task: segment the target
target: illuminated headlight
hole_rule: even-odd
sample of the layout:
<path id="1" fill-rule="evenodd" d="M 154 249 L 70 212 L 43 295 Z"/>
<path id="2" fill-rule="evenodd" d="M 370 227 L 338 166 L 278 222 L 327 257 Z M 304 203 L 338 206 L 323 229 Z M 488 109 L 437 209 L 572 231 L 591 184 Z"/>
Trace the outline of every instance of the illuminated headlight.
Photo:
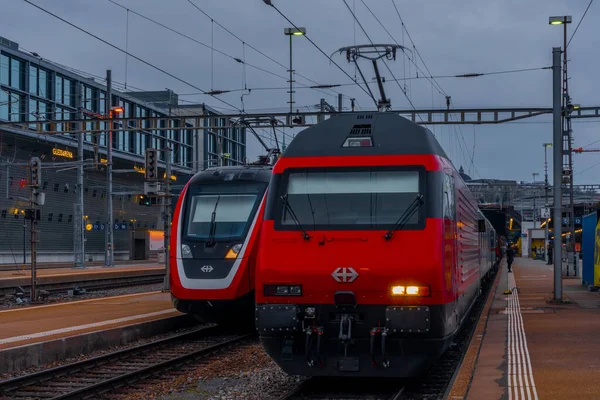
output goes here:
<path id="1" fill-rule="evenodd" d="M 421 297 L 430 295 L 430 290 L 429 286 L 393 286 L 391 290 L 393 296 L 412 296 Z"/>
<path id="2" fill-rule="evenodd" d="M 192 258 L 192 254 L 191 250 L 189 246 L 185 244 L 184 243 L 181 247 L 182 258 Z"/>
<path id="3" fill-rule="evenodd" d="M 264 285 L 263 287 L 265 296 L 302 296 L 302 287 L 299 285 Z"/>
<path id="4" fill-rule="evenodd" d="M 228 259 L 235 259 L 237 258 L 240 251 L 241 251 L 242 245 L 243 244 L 235 244 L 230 248 L 226 254 L 225 258 Z"/>

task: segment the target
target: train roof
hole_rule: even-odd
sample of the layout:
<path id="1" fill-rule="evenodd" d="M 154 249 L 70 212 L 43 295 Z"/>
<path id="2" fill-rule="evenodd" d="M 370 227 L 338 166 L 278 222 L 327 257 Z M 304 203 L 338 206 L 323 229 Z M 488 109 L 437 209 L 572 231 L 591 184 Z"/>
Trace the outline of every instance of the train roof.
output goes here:
<path id="1" fill-rule="evenodd" d="M 241 166 L 233 166 L 211 167 L 196 174 L 189 181 L 190 184 L 201 183 L 211 183 L 231 181 L 255 181 L 269 183 L 271 176 L 272 166 L 268 165 L 245 165 Z"/>
<path id="2" fill-rule="evenodd" d="M 448 159 L 446 154 L 432 133 L 428 129 L 394 113 L 386 112 L 359 112 L 355 113 L 344 113 L 336 115 L 314 126 L 299 132 L 284 152 L 283 157 L 332 156 L 384 155 L 434 154 Z"/>

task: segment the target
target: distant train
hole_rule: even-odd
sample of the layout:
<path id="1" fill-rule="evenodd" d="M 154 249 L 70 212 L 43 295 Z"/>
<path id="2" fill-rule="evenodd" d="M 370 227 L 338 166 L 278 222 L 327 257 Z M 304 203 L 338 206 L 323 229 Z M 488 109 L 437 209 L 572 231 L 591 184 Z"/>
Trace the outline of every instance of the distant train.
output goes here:
<path id="1" fill-rule="evenodd" d="M 180 194 L 173 214 L 170 261 L 170 280 L 172 300 L 178 311 L 196 316 L 199 320 L 208 322 L 246 324 L 253 321 L 255 272 L 258 238 L 263 216 L 265 195 L 271 175 L 272 166 L 212 167 L 193 176 Z"/>
<path id="2" fill-rule="evenodd" d="M 261 235 L 256 287 L 256 326 L 265 350 L 287 373 L 308 376 L 367 376 L 410 377 L 422 373 L 447 349 L 479 294 L 482 281 L 490 277 L 497 267 L 495 230 L 480 211 L 470 191 L 430 131 L 394 113 L 343 113 L 300 132 L 274 167 L 268 193 Z"/>

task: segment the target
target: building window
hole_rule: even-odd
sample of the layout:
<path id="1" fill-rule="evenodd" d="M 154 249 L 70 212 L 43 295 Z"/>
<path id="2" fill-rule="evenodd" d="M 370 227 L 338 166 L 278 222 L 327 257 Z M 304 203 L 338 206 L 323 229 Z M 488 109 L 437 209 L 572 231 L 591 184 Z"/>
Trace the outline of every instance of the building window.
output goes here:
<path id="1" fill-rule="evenodd" d="M 57 192 L 58 192 L 59 188 L 59 183 L 56 183 L 54 187 L 54 191 Z"/>
<path id="2" fill-rule="evenodd" d="M 85 188 L 84 189 L 84 193 L 87 194 L 89 189 L 87 187 Z"/>
<path id="3" fill-rule="evenodd" d="M 25 105 L 24 102 L 24 96 L 18 94 L 13 92 L 9 92 L 4 90 L 0 90 L 0 119 L 12 121 L 23 121 Z"/>
<path id="4" fill-rule="evenodd" d="M 9 65 L 10 65 L 8 56 L 2 55 L 0 55 L 0 84 L 7 85 L 9 84 Z"/>
<path id="5" fill-rule="evenodd" d="M 63 214 L 59 214 L 58 217 L 57 222 L 60 223 L 61 223 L 63 218 Z"/>
<path id="6" fill-rule="evenodd" d="M 52 222 L 53 217 L 53 213 L 49 213 L 48 216 L 48 222 Z"/>
<path id="7" fill-rule="evenodd" d="M 97 195 L 97 191 L 98 190 L 94 189 L 92 195 L 94 197 L 98 196 Z"/>
<path id="8" fill-rule="evenodd" d="M 19 219 L 19 213 L 17 209 L 14 214 L 14 219 Z"/>
<path id="9" fill-rule="evenodd" d="M 2 218 L 6 218 L 7 212 L 6 208 L 5 210 L 4 208 L 1 213 Z"/>
<path id="10" fill-rule="evenodd" d="M 17 89 L 21 90 L 25 90 L 25 75 L 26 73 L 23 62 L 14 58 L 10 58 L 10 86 Z"/>
<path id="11" fill-rule="evenodd" d="M 64 191 L 64 193 L 68 193 L 69 192 L 69 188 L 68 184 L 65 184 Z"/>
<path id="12" fill-rule="evenodd" d="M 42 186 L 42 190 L 46 190 L 48 185 L 48 182 L 46 181 L 44 181 Z"/>
<path id="13" fill-rule="evenodd" d="M 68 217 L 68 223 L 71 223 L 72 221 L 72 217 L 74 216 L 70 215 Z"/>
<path id="14" fill-rule="evenodd" d="M 57 74 L 55 77 L 55 101 L 72 107 L 75 106 L 75 86 L 72 81 Z"/>

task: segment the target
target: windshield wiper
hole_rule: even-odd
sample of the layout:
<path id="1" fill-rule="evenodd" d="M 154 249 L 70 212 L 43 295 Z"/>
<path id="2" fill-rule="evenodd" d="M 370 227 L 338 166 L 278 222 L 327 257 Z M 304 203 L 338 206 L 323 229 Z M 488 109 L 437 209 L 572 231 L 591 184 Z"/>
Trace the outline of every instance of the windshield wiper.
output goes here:
<path id="1" fill-rule="evenodd" d="M 288 211 L 292 217 L 297 227 L 302 231 L 302 235 L 303 239 L 308 240 L 311 238 L 311 237 L 302 226 L 299 221 L 296 215 L 288 201 L 287 196 L 287 195 L 283 196 L 279 196 L 283 202 L 285 207 Z"/>
<path id="2" fill-rule="evenodd" d="M 420 207 L 423 203 L 423 195 L 419 194 L 413 201 L 405 211 L 400 216 L 394 225 L 383 237 L 387 240 L 391 239 L 394 231 L 403 227 Z"/>
<path id="3" fill-rule="evenodd" d="M 215 239 L 216 231 L 216 210 L 218 206 L 220 198 L 220 194 L 216 201 L 213 211 L 211 215 L 211 222 L 208 240 L 206 244 L 209 248 L 210 247 L 214 246 L 216 243 L 214 239 Z"/>

